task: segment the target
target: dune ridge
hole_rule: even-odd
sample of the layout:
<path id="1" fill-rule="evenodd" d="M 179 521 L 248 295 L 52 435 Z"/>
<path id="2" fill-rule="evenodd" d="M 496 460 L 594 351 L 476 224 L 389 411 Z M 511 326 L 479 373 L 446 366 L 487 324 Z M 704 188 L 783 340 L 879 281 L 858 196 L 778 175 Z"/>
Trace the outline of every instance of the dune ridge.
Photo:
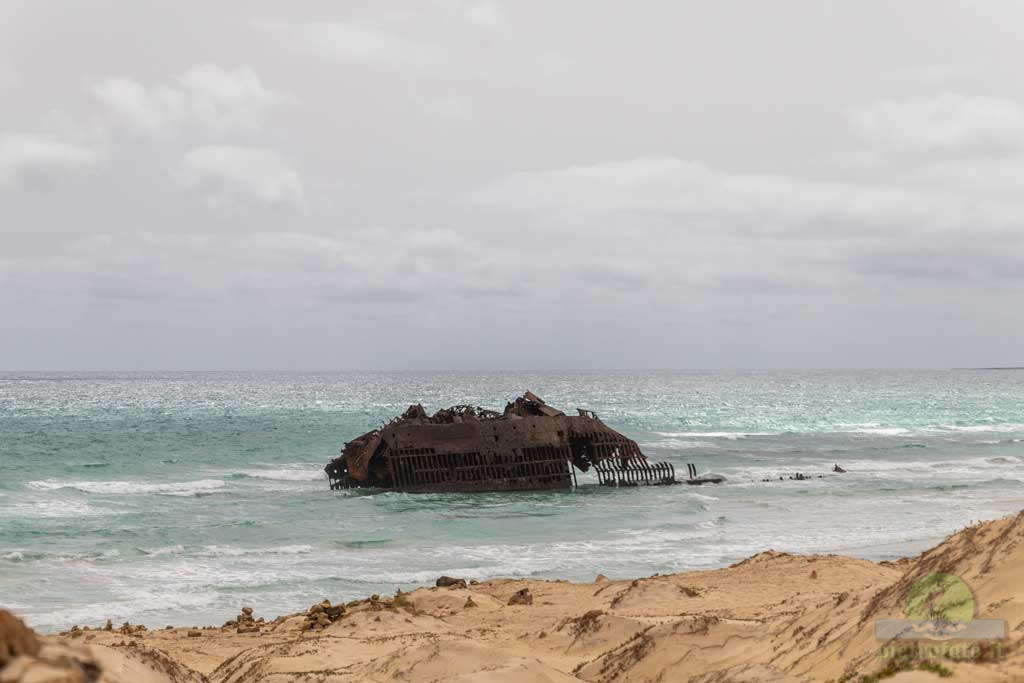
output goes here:
<path id="1" fill-rule="evenodd" d="M 613 581 L 599 575 L 593 583 L 503 579 L 468 583 L 457 578 L 438 582 L 445 585 L 336 605 L 324 600 L 304 611 L 267 621 L 248 609 L 219 627 L 150 630 L 140 626 L 75 628 L 59 636 L 36 636 L 12 615 L 0 611 L 0 683 L 122 683 L 219 683 L 323 681 L 424 681 L 562 683 L 570 681 L 615 682 L 835 681 L 840 682 L 969 680 L 975 683 L 1024 680 L 1024 544 L 1024 512 L 1018 515 L 970 526 L 915 558 L 879 563 L 832 555 L 799 556 L 767 550 L 727 568 Z M 958 576 L 972 588 L 976 618 L 1006 620 L 1008 638 L 963 650 L 923 651 L 906 647 L 906 642 L 878 642 L 873 628 L 876 619 L 901 618 L 910 587 L 935 572 Z"/>

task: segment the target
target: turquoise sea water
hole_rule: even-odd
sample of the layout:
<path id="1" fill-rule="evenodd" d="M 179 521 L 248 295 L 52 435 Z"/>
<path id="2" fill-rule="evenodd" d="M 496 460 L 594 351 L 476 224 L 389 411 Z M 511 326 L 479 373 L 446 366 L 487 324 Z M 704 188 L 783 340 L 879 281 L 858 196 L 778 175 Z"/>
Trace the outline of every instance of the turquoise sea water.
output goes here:
<path id="1" fill-rule="evenodd" d="M 917 552 L 969 522 L 1015 512 L 1024 507 L 1024 371 L 819 371 L 803 372 L 325 373 L 0 374 L 0 606 L 13 609 L 42 631 L 128 619 L 152 626 L 220 623 L 250 603 L 265 617 L 300 609 L 324 597 L 341 600 L 429 583 L 438 575 L 551 577 L 590 580 L 599 572 L 615 578 L 726 565 L 763 549 L 845 553 L 879 560 Z M 724 486 L 608 490 L 582 474 L 579 488 L 569 492 L 428 495 L 366 491 L 330 492 L 321 468 L 346 441 L 419 401 L 430 410 L 461 402 L 498 407 L 529 388 L 557 407 L 594 409 L 607 423 L 638 440 L 648 457 L 727 476 Z M 828 477 L 802 482 L 776 479 L 796 471 Z M 828 474 L 835 462 L 850 470 L 845 476 Z"/>

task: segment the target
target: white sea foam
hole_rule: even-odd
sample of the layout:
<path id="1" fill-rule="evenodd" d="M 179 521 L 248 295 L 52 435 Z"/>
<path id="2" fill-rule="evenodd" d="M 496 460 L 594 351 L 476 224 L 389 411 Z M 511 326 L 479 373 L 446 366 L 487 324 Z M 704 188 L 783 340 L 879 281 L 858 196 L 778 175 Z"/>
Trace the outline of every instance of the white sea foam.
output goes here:
<path id="1" fill-rule="evenodd" d="M 326 479 L 325 473 L 322 468 L 310 469 L 288 468 L 280 469 L 254 470 L 243 472 L 246 476 L 261 479 L 284 481 L 314 481 Z"/>
<path id="2" fill-rule="evenodd" d="M 44 561 L 54 563 L 92 562 L 96 560 L 108 560 L 120 557 L 120 551 L 116 549 L 110 549 L 102 552 L 82 553 L 52 553 L 37 551 L 30 551 L 22 549 L 10 551 L 0 555 L 0 560 L 5 560 L 12 562 Z"/>
<path id="3" fill-rule="evenodd" d="M 707 441 L 692 441 L 679 438 L 668 438 L 660 440 L 650 440 L 641 442 L 642 446 L 653 448 L 670 448 L 682 450 L 697 449 L 712 449 L 719 448 L 714 443 Z"/>
<path id="4" fill-rule="evenodd" d="M 899 427 L 861 427 L 845 431 L 852 433 L 886 436 L 903 436 L 913 434 L 910 429 Z"/>
<path id="5" fill-rule="evenodd" d="M 1024 424 L 1012 423 L 1004 423 L 1000 424 L 959 425 L 951 425 L 947 424 L 939 425 L 940 429 L 949 431 L 973 433 L 978 432 L 982 433 L 991 432 L 1001 433 L 1010 432 L 1024 431 Z"/>
<path id="6" fill-rule="evenodd" d="M 261 548 L 246 548 L 231 546 L 208 545 L 200 546 L 185 546 L 177 545 L 151 549 L 139 549 L 148 556 L 156 556 L 179 555 L 193 557 L 215 558 L 220 557 L 263 556 L 272 555 L 299 555 L 312 553 L 315 549 L 312 545 L 300 544 Z"/>
<path id="7" fill-rule="evenodd" d="M 115 514 L 114 511 L 95 508 L 83 502 L 77 501 L 40 499 L 32 501 L 11 503 L 0 506 L 0 517 L 51 518 L 76 518 Z"/>
<path id="8" fill-rule="evenodd" d="M 230 546 L 220 546 L 214 545 L 206 546 L 200 555 L 211 557 L 233 557 L 253 555 L 259 556 L 270 555 L 300 555 L 313 553 L 315 548 L 308 543 L 264 548 L 242 548 Z"/>
<path id="9" fill-rule="evenodd" d="M 114 621 L 143 619 L 148 615 L 163 612 L 175 612 L 184 613 L 193 612 L 197 609 L 207 607 L 215 602 L 217 595 L 207 591 L 186 590 L 182 591 L 169 591 L 163 589 L 159 591 L 138 590 L 127 591 L 128 595 L 125 599 L 114 601 L 105 601 L 79 605 L 68 605 L 56 611 L 44 612 L 21 611 L 31 626 L 38 628 L 66 628 L 71 624 L 102 624 L 107 618 Z M 148 606 L 159 606 L 154 608 Z"/>
<path id="10" fill-rule="evenodd" d="M 756 436 L 780 436 L 789 432 L 813 434 L 833 433 L 840 434 L 861 434 L 885 436 L 939 435 L 946 433 L 1005 433 L 1024 432 L 1024 424 L 1014 423 L 968 425 L 936 424 L 917 427 L 894 426 L 873 422 L 840 422 L 822 429 L 802 430 L 796 427 L 778 431 L 705 431 L 682 432 L 670 431 L 654 431 L 656 435 L 671 438 L 709 438 L 735 440 Z"/>
<path id="11" fill-rule="evenodd" d="M 779 433 L 767 432 L 726 432 L 722 431 L 716 432 L 667 432 L 657 431 L 653 433 L 663 437 L 676 438 L 722 438 L 731 440 L 735 440 L 753 436 L 774 436 Z"/>
<path id="12" fill-rule="evenodd" d="M 26 482 L 26 486 L 39 490 L 49 490 L 72 489 L 87 493 L 115 495 L 144 494 L 152 494 L 186 496 L 192 496 L 216 491 L 225 487 L 227 483 L 222 480 L 207 479 L 185 482 L 159 483 L 147 483 L 132 481 L 77 481 L 71 482 L 47 480 Z"/>

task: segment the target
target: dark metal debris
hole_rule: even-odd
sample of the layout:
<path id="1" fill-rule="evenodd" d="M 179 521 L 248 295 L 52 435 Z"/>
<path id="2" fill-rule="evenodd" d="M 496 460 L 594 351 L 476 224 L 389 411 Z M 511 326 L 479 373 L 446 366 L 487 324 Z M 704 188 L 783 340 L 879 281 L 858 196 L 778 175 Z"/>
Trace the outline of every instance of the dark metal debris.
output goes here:
<path id="1" fill-rule="evenodd" d="M 345 444 L 340 456 L 325 466 L 331 488 L 376 487 L 415 492 L 453 492 L 567 489 L 575 484 L 575 468 L 585 472 L 596 466 L 600 483 L 612 486 L 676 483 L 673 467 L 666 463 L 649 463 L 635 442 L 604 424 L 593 411 L 579 410 L 572 417 L 552 407 L 529 391 L 507 405 L 502 413 L 464 404 L 438 411 L 430 417 L 419 403 L 411 406 L 398 418 Z"/>

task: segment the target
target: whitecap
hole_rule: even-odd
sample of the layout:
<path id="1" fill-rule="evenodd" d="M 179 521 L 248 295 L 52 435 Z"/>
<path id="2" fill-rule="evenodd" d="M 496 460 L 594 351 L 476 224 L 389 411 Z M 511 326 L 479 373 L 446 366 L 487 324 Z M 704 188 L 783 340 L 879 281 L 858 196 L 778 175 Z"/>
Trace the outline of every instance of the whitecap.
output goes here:
<path id="1" fill-rule="evenodd" d="M 726 432 L 722 431 L 714 432 L 663 432 L 657 431 L 653 433 L 663 437 L 676 438 L 684 438 L 688 437 L 705 438 L 722 438 L 732 440 L 744 438 L 751 436 L 775 436 L 779 435 L 778 433 L 764 432 Z"/>
<path id="2" fill-rule="evenodd" d="M 77 481 L 73 482 L 46 480 L 26 482 L 26 486 L 39 490 L 49 490 L 72 489 L 87 493 L 118 495 L 141 494 L 152 494 L 186 496 L 194 496 L 224 488 L 227 484 L 222 480 L 207 479 L 187 482 L 155 483 L 147 483 L 132 481 Z"/>
<path id="3" fill-rule="evenodd" d="M 689 492 L 689 496 L 700 500 L 709 501 L 716 501 L 720 500 L 719 498 L 712 496 L 691 492 Z"/>
<path id="4" fill-rule="evenodd" d="M 260 548 L 246 548 L 231 546 L 208 545 L 200 546 L 185 546 L 181 544 L 151 549 L 140 548 L 139 551 L 149 556 L 175 556 L 179 555 L 206 558 L 278 555 L 294 555 L 309 554 L 315 551 L 314 547 L 310 545 L 300 544 Z"/>
<path id="5" fill-rule="evenodd" d="M 204 557 L 236 557 L 252 555 L 262 556 L 267 555 L 298 555 L 311 553 L 315 550 L 313 546 L 302 544 L 279 546 L 264 548 L 243 548 L 231 546 L 223 546 L 211 545 L 205 546 L 196 555 Z"/>
<path id="6" fill-rule="evenodd" d="M 11 503 L 0 506 L 0 516 L 11 517 L 46 518 L 73 518 L 116 514 L 111 510 L 97 509 L 83 502 L 51 499 L 43 499 L 27 502 Z"/>
<path id="7" fill-rule="evenodd" d="M 283 469 L 256 470 L 240 473 L 247 476 L 259 479 L 286 481 L 315 481 L 325 479 L 327 474 L 320 468 L 312 470 L 306 469 L 285 468 Z"/>
<path id="8" fill-rule="evenodd" d="M 899 427 L 865 427 L 861 428 L 846 430 L 849 433 L 854 433 L 875 435 L 884 436 L 901 436 L 913 434 L 910 429 Z"/>
<path id="9" fill-rule="evenodd" d="M 946 431 L 973 433 L 996 432 L 996 433 L 1024 431 L 1024 424 L 1010 423 L 1004 423 L 1001 424 L 961 425 L 953 425 L 947 424 L 939 425 L 938 429 Z"/>
<path id="10" fill-rule="evenodd" d="M 682 450 L 703 448 L 706 449 L 712 449 L 719 448 L 714 443 L 707 441 L 691 441 L 678 438 L 668 438 L 661 440 L 642 441 L 640 445 L 651 448 L 670 448 Z"/>

